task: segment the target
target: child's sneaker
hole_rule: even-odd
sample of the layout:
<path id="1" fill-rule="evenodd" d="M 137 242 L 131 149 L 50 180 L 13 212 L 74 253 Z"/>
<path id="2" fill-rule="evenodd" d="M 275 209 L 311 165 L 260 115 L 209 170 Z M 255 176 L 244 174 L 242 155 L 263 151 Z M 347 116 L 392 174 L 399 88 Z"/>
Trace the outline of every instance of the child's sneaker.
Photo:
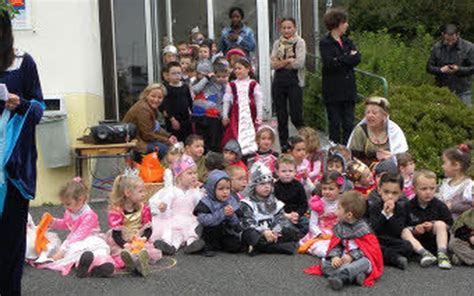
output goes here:
<path id="1" fill-rule="evenodd" d="M 437 260 L 437 258 L 431 253 L 427 251 L 423 254 L 423 255 L 420 261 L 420 263 L 422 267 L 426 267 L 430 266 L 436 262 Z"/>
<path id="2" fill-rule="evenodd" d="M 91 251 L 86 251 L 81 255 L 78 266 L 77 267 L 77 277 L 82 278 L 86 277 L 88 274 L 88 270 L 90 267 L 94 259 L 94 255 L 93 254 Z"/>
<path id="3" fill-rule="evenodd" d="M 359 273 L 356 277 L 355 280 L 354 280 L 357 285 L 362 286 L 363 286 L 364 282 L 366 278 L 366 274 L 363 272 Z"/>
<path id="4" fill-rule="evenodd" d="M 145 277 L 146 276 L 150 274 L 151 270 L 150 271 L 149 260 L 150 260 L 148 252 L 145 250 L 143 249 L 139 252 L 138 257 L 136 263 L 136 269 L 139 274 Z"/>
<path id="5" fill-rule="evenodd" d="M 402 270 L 405 270 L 408 266 L 408 260 L 407 258 L 403 256 L 399 256 L 396 260 L 396 267 Z"/>
<path id="6" fill-rule="evenodd" d="M 204 248 L 205 244 L 205 243 L 203 240 L 199 239 L 195 241 L 184 247 L 183 250 L 185 254 L 192 254 L 196 253 L 200 251 Z"/>
<path id="7" fill-rule="evenodd" d="M 133 258 L 133 255 L 127 250 L 122 250 L 121 254 L 120 254 L 123 261 L 125 265 L 125 270 L 128 272 L 133 272 L 135 269 L 135 262 Z"/>
<path id="8" fill-rule="evenodd" d="M 344 284 L 342 279 L 338 277 L 331 277 L 327 279 L 329 280 L 328 281 L 330 286 L 333 290 L 338 291 L 342 289 Z"/>
<path id="9" fill-rule="evenodd" d="M 438 264 L 439 268 L 444 269 L 451 269 L 452 267 L 452 266 L 448 257 L 445 253 L 439 252 L 438 255 Z"/>
<path id="10" fill-rule="evenodd" d="M 98 266 L 94 267 L 93 267 L 90 273 L 91 277 L 111 277 L 114 272 L 114 265 L 111 263 L 105 263 Z"/>
<path id="11" fill-rule="evenodd" d="M 161 240 L 158 240 L 154 242 L 154 247 L 159 250 L 161 250 L 164 255 L 174 255 L 176 252 L 176 248 Z"/>

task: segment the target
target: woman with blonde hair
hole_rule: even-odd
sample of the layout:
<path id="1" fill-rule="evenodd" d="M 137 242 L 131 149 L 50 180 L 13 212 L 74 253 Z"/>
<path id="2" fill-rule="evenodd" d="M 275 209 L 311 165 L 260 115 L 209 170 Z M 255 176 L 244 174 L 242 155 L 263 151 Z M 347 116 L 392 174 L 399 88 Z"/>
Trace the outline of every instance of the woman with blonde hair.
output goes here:
<path id="1" fill-rule="evenodd" d="M 167 151 L 169 146 L 175 144 L 177 141 L 176 137 L 172 136 L 161 127 L 157 119 L 157 115 L 158 109 L 162 103 L 167 92 L 165 87 L 159 83 L 154 83 L 147 86 L 141 93 L 138 100 L 129 110 L 122 121 L 135 124 L 137 128 L 137 137 L 138 141 L 137 146 L 137 150 L 142 153 L 149 153 L 158 148 L 158 152 L 160 159 L 163 158 Z"/>

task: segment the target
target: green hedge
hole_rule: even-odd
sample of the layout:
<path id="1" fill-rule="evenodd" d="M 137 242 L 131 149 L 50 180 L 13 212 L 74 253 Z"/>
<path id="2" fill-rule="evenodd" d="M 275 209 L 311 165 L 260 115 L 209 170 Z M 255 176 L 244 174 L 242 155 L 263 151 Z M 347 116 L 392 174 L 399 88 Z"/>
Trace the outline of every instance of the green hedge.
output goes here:
<path id="1" fill-rule="evenodd" d="M 400 126 L 404 132 L 407 139 L 410 150 L 417 162 L 417 167 L 429 169 L 435 172 L 441 177 L 443 176 L 441 155 L 444 150 L 457 145 L 474 139 L 474 110 L 466 108 L 458 98 L 445 88 L 439 88 L 429 85 L 415 86 L 395 86 L 391 88 L 390 94 L 391 110 L 390 114 L 392 120 Z M 363 113 L 364 107 L 363 103 L 359 103 L 356 110 L 358 117 L 363 117 Z M 474 178 L 474 172 L 472 169 L 471 174 Z"/>
<path id="2" fill-rule="evenodd" d="M 314 128 L 321 131 L 327 132 L 328 123 L 327 118 L 326 110 L 322 98 L 322 85 L 321 76 L 310 72 L 306 72 L 306 86 L 304 90 L 304 116 L 305 124 Z"/>

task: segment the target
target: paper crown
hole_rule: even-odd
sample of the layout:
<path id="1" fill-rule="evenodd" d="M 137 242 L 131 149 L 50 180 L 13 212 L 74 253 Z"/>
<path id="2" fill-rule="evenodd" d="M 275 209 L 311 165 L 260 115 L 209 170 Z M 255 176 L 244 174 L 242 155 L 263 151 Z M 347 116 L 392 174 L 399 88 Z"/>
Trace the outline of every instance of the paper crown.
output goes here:
<path id="1" fill-rule="evenodd" d="M 182 155 L 180 159 L 173 164 L 172 170 L 175 177 L 179 176 L 181 174 L 188 169 L 193 167 L 196 165 L 192 158 L 190 156 L 186 155 Z"/>

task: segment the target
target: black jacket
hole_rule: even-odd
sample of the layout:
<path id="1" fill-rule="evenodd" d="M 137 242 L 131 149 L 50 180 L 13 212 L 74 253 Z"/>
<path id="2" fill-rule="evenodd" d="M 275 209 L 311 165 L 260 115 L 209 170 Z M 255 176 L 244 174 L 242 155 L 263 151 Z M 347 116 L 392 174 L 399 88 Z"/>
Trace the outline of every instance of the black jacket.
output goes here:
<path id="1" fill-rule="evenodd" d="M 430 57 L 427 64 L 427 71 L 436 76 L 436 84 L 440 87 L 447 87 L 452 91 L 458 94 L 471 89 L 471 78 L 470 76 L 474 74 L 474 44 L 460 38 L 454 46 L 447 46 L 441 41 L 437 42 L 432 48 Z M 440 71 L 440 68 L 446 65 L 450 65 L 453 64 L 457 65 L 459 69 L 455 74 L 445 74 Z"/>
<path id="2" fill-rule="evenodd" d="M 343 48 L 342 48 L 329 32 L 320 42 L 319 47 L 322 60 L 322 92 L 325 103 L 334 103 L 346 101 L 353 101 L 355 102 L 357 94 L 355 77 L 354 72 L 354 68 L 361 62 L 361 56 L 359 52 L 354 55 L 350 55 L 351 50 L 357 50 L 354 44 L 348 37 L 344 36 L 341 37 Z"/>
<path id="3" fill-rule="evenodd" d="M 298 180 L 294 180 L 289 183 L 284 183 L 280 181 L 277 181 L 274 186 L 274 193 L 276 198 L 281 201 L 285 204 L 284 209 L 285 213 L 297 212 L 300 217 L 304 215 L 308 209 L 308 204 L 306 195 L 305 190 L 302 184 Z"/>
<path id="4" fill-rule="evenodd" d="M 453 223 L 453 219 L 450 211 L 446 205 L 443 202 L 436 198 L 433 198 L 431 202 L 427 206 L 424 210 L 419 204 L 417 197 L 415 196 L 410 202 L 410 217 L 409 226 L 415 226 L 424 222 L 430 222 L 438 220 L 439 221 L 444 221 L 450 227 Z"/>
<path id="5" fill-rule="evenodd" d="M 384 203 L 377 190 L 373 190 L 369 195 L 368 200 L 368 205 L 365 217 L 370 226 L 377 236 L 384 236 L 396 238 L 400 238 L 401 232 L 409 224 L 409 214 L 410 208 L 408 199 L 403 195 L 395 204 L 394 214 L 388 219 L 382 214 L 383 207 Z"/>

